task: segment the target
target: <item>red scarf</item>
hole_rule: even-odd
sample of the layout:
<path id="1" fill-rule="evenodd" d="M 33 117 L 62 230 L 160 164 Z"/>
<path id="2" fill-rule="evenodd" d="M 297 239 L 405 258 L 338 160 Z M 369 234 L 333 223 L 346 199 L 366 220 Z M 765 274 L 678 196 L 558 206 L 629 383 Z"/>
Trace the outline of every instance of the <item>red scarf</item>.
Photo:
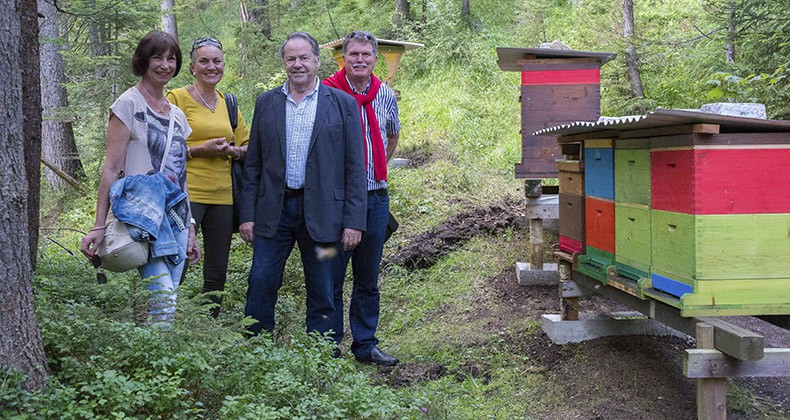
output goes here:
<path id="1" fill-rule="evenodd" d="M 387 181 L 387 170 L 384 143 L 381 135 L 380 128 L 372 103 L 379 91 L 382 82 L 375 75 L 371 74 L 371 81 L 367 94 L 355 94 L 347 81 L 345 67 L 335 73 L 321 82 L 325 85 L 339 89 L 353 96 L 357 101 L 360 108 L 360 114 L 363 107 L 370 127 L 371 137 L 371 142 L 373 150 L 374 170 L 374 176 L 376 181 Z M 367 149 L 367 141 L 364 142 L 365 160 L 366 169 L 368 164 L 367 158 L 368 154 Z M 364 119 L 362 125 L 363 141 L 365 137 Z"/>

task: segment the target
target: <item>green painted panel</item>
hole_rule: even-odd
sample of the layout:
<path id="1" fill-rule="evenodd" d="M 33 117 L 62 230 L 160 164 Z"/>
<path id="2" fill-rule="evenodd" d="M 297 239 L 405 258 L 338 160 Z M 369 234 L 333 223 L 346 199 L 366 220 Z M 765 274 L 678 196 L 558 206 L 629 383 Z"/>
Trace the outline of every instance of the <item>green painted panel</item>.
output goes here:
<path id="1" fill-rule="evenodd" d="M 790 277 L 785 278 L 750 280 L 707 280 L 695 282 L 695 293 L 684 295 L 681 299 L 681 316 L 707 316 L 777 314 L 790 314 Z"/>
<path id="2" fill-rule="evenodd" d="M 640 264 L 635 268 L 641 268 L 646 271 L 649 271 L 651 256 L 651 212 L 646 206 L 638 207 L 620 203 L 615 203 L 615 231 L 616 261 L 626 260 Z"/>
<path id="3" fill-rule="evenodd" d="M 790 273 L 790 214 L 741 214 L 737 215 L 696 215 L 697 255 L 696 279 L 766 279 L 787 277 Z"/>
<path id="4" fill-rule="evenodd" d="M 650 151 L 646 149 L 618 149 L 614 151 L 615 167 L 615 200 L 621 202 L 650 205 L 651 201 L 651 188 Z"/>
<path id="5" fill-rule="evenodd" d="M 614 255 L 601 249 L 597 248 L 587 245 L 585 251 L 586 257 L 594 263 L 601 266 L 605 267 L 614 264 L 615 259 Z"/>
<path id="6" fill-rule="evenodd" d="M 662 272 L 669 272 L 683 278 L 693 278 L 695 271 L 695 220 L 693 215 L 655 210 L 651 210 L 651 270 L 658 273 Z M 668 276 L 679 280 L 677 277 Z"/>
<path id="7" fill-rule="evenodd" d="M 586 246 L 585 253 L 578 258 L 578 271 L 603 283 L 607 283 L 607 273 L 608 267 L 614 265 L 614 255 L 610 253 L 594 247 Z"/>

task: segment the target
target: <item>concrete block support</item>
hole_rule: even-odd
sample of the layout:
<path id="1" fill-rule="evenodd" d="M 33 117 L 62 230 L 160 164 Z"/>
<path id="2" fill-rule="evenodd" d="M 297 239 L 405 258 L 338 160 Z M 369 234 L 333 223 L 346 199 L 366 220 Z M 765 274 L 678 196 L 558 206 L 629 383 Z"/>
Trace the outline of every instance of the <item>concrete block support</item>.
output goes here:
<path id="1" fill-rule="evenodd" d="M 516 262 L 516 271 L 518 284 L 522 286 L 540 286 L 559 285 L 559 278 L 558 265 L 555 263 L 546 263 L 542 264 L 542 269 L 538 267 L 532 270 L 531 263 Z"/>
<path id="2" fill-rule="evenodd" d="M 669 335 L 685 337 L 685 334 L 679 332 L 651 319 L 598 319 L 563 321 L 560 314 L 544 314 L 541 318 L 542 329 L 555 344 L 578 343 L 608 336 L 637 335 L 653 335 L 662 336 Z"/>

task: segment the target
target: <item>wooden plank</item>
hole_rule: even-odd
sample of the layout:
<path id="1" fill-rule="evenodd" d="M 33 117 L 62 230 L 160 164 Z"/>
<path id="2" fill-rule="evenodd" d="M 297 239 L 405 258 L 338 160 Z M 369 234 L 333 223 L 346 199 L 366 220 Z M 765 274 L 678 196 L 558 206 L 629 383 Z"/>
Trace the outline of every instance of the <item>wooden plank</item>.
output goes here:
<path id="1" fill-rule="evenodd" d="M 517 60 L 516 63 L 521 66 L 522 70 L 564 69 L 587 68 L 600 68 L 601 64 L 597 59 L 591 58 L 554 58 L 550 59 L 527 59 Z"/>
<path id="2" fill-rule="evenodd" d="M 697 393 L 697 407 L 698 419 L 711 420 L 726 419 L 726 378 L 716 378 L 714 379 L 697 379 L 696 387 Z M 698 323 L 696 327 L 696 337 L 698 349 L 713 349 L 715 340 L 714 333 L 714 327 L 709 324 L 703 323 Z"/>
<path id="3" fill-rule="evenodd" d="M 719 318 L 709 317 L 700 317 L 698 320 L 712 325 L 715 329 L 715 348 L 739 360 L 755 361 L 763 358 L 765 349 L 764 344 L 764 336 L 725 321 Z"/>
<path id="4" fill-rule="evenodd" d="M 770 348 L 765 350 L 764 358 L 757 361 L 744 361 L 733 358 L 717 350 L 705 349 L 687 349 L 684 360 L 684 374 L 690 378 L 715 378 L 738 377 L 773 377 L 790 376 L 790 349 L 784 348 Z"/>
<path id="5" fill-rule="evenodd" d="M 589 139 L 584 142 L 584 148 L 613 148 L 615 145 L 615 139 L 596 138 L 594 139 Z"/>
<path id="6" fill-rule="evenodd" d="M 556 160 L 555 162 L 558 170 L 561 171 L 583 173 L 584 171 L 584 166 L 583 161 L 579 160 Z"/>
<path id="7" fill-rule="evenodd" d="M 589 133 L 585 133 L 570 135 L 562 136 L 558 138 L 559 143 L 572 142 L 576 142 L 585 140 L 589 139 L 602 138 L 617 138 L 621 135 L 619 130 L 602 130 L 597 132 Z M 579 121 L 585 121 L 587 120 L 579 119 Z"/>
<path id="8" fill-rule="evenodd" d="M 686 134 L 718 134 L 720 131 L 720 126 L 715 124 L 693 124 L 691 125 L 681 125 L 637 130 L 623 131 L 621 135 L 622 138 L 636 138 L 653 137 Z"/>

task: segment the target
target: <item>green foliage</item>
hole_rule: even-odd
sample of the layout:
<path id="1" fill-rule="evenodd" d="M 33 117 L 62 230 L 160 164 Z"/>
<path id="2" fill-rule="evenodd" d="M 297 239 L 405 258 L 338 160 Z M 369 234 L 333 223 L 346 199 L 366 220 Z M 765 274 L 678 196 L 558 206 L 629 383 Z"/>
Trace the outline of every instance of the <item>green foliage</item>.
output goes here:
<path id="1" fill-rule="evenodd" d="M 52 374 L 50 386 L 40 394 L 23 393 L 17 373 L 0 370 L 0 418 L 166 417 L 171 418 L 510 418 L 540 416 L 565 400 L 550 376 L 534 374 L 540 362 L 513 356 L 507 345 L 519 345 L 519 332 L 537 327 L 525 321 L 490 336 L 475 335 L 477 323 L 466 312 L 482 283 L 524 256 L 527 239 L 520 231 L 474 240 L 428 269 L 411 271 L 392 265 L 381 271 L 382 311 L 380 337 L 403 360 L 462 368 L 471 361 L 487 364 L 491 375 L 486 384 L 470 374 L 449 375 L 397 390 L 370 384 L 374 369 L 331 358 L 327 341 L 304 334 L 304 288 L 298 251 L 289 258 L 276 310 L 277 328 L 272 337 L 243 338 L 243 315 L 251 248 L 235 237 L 219 320 L 208 319 L 202 287 L 202 262 L 190 269 L 180 289 L 177 322 L 169 329 L 140 325 L 140 312 L 149 294 L 135 274 L 111 275 L 109 284 L 95 285 L 95 273 L 76 251 L 81 236 L 62 227 L 87 229 L 93 221 L 94 198 L 47 193 L 42 213 L 47 217 L 35 285 L 38 312 Z M 739 1 L 736 64 L 726 63 L 722 51 L 726 41 L 724 1 L 663 0 L 636 3 L 636 44 L 647 99 L 631 99 L 625 71 L 620 2 L 616 0 L 573 2 L 562 0 L 482 0 L 472 3 L 472 16 L 462 20 L 458 0 L 412 2 L 415 19 L 400 30 L 394 29 L 392 1 L 346 0 L 305 1 L 269 0 L 271 38 L 265 38 L 257 22 L 240 20 L 237 0 L 176 0 L 184 69 L 169 87 L 191 84 L 187 56 L 194 38 L 212 34 L 223 42 L 227 66 L 220 90 L 237 94 L 249 124 L 256 96 L 286 80 L 278 54 L 280 43 L 291 31 L 305 30 L 323 44 L 360 28 L 384 38 L 423 43 L 425 47 L 405 53 L 394 87 L 400 91 L 401 134 L 397 156 L 411 158 L 413 166 L 390 172 L 391 208 L 401 221 L 401 231 L 386 244 L 385 255 L 391 255 L 414 234 L 426 231 L 467 208 L 519 197 L 521 182 L 513 178 L 513 164 L 521 159 L 519 74 L 498 69 L 496 47 L 534 47 L 557 38 L 577 50 L 617 52 L 619 57 L 602 68 L 602 112 L 605 116 L 643 113 L 659 107 L 691 108 L 712 100 L 752 100 L 767 103 L 770 116 L 789 116 L 787 12 L 778 0 Z M 139 37 L 159 23 L 159 1 L 71 0 L 57 3 L 72 14 L 65 16 L 68 87 L 78 144 L 91 187 L 95 190 L 103 159 L 108 106 L 124 90 L 138 81 L 129 71 L 129 60 Z M 322 50 L 320 78 L 338 69 L 328 50 Z"/>
<path id="2" fill-rule="evenodd" d="M 347 360 L 332 358 L 333 341 L 304 334 L 299 308 L 286 305 L 277 309 L 300 320 L 291 323 L 276 342 L 267 336 L 245 338 L 244 328 L 250 320 L 241 318 L 238 306 L 241 297 L 234 295 L 241 276 L 231 271 L 227 299 L 236 311 L 223 311 L 218 321 L 208 317 L 205 296 L 194 292 L 200 288 L 199 272 L 192 271 L 180 293 L 176 322 L 169 329 L 158 324 L 145 326 L 138 321 L 150 294 L 136 274 L 111 274 L 108 284 L 96 284 L 94 271 L 85 259 L 70 252 L 81 236 L 76 232 L 63 230 L 50 233 L 51 240 L 39 252 L 39 267 L 35 282 L 37 312 L 52 376 L 46 390 L 37 394 L 24 393 L 19 386 L 21 378 L 4 370 L 0 387 L 0 418 L 102 418 L 112 417 L 223 418 L 384 418 L 401 417 L 411 405 L 386 388 L 374 386 Z M 249 255 L 249 249 L 236 249 L 231 259 L 240 266 Z M 288 268 L 286 284 L 295 284 L 294 269 Z M 289 294 L 287 286 L 283 298 L 287 303 Z"/>

